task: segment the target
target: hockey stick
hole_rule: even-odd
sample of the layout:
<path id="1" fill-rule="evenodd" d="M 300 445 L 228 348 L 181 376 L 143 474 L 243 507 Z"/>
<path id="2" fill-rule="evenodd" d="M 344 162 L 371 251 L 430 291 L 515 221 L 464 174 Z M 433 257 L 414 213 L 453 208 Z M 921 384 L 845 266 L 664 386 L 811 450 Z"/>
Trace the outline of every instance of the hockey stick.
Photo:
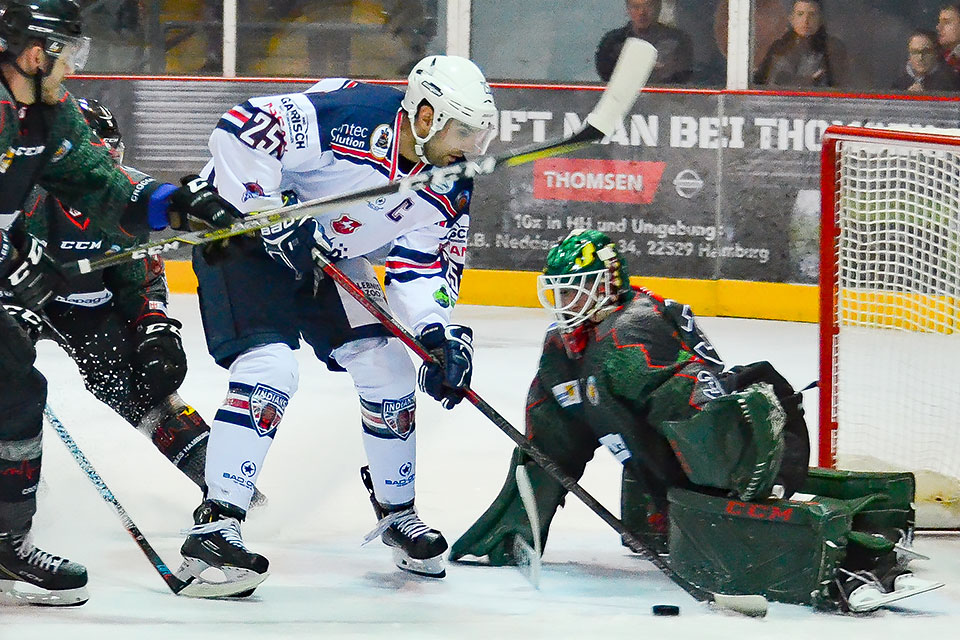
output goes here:
<path id="1" fill-rule="evenodd" d="M 585 120 L 586 124 L 580 131 L 569 137 L 497 156 L 490 155 L 444 167 L 439 167 L 392 182 L 339 195 L 320 198 L 251 215 L 227 228 L 187 232 L 169 238 L 151 241 L 116 253 L 109 253 L 97 258 L 86 259 L 60 265 L 67 274 L 85 273 L 125 262 L 140 260 L 148 256 L 159 255 L 188 246 L 210 243 L 253 231 L 284 221 L 314 216 L 395 193 L 418 191 L 428 187 L 448 184 L 460 178 L 489 174 L 502 168 L 517 166 L 540 159 L 569 153 L 588 146 L 613 132 L 631 107 L 653 68 L 658 52 L 649 42 L 628 37 L 610 80 L 597 104 Z"/>
<path id="2" fill-rule="evenodd" d="M 147 540 L 121 504 L 99 475 L 93 466 L 70 435 L 63 424 L 54 413 L 49 404 L 44 406 L 44 414 L 47 420 L 69 451 L 78 465 L 97 489 L 104 500 L 111 505 L 119 516 L 126 530 L 136 542 L 144 554 L 167 585 L 174 594 L 180 594 L 188 584 L 176 577 L 163 561 Z"/>
<path id="3" fill-rule="evenodd" d="M 520 498 L 530 523 L 534 544 L 532 548 L 520 534 L 514 536 L 513 550 L 520 570 L 533 586 L 538 589 L 541 570 L 542 545 L 541 540 L 539 518 L 532 484 L 525 465 L 517 465 L 515 474 Z"/>
<path id="4" fill-rule="evenodd" d="M 44 408 L 44 415 L 79 466 L 106 502 L 112 506 L 120 518 L 125 529 L 135 541 L 154 568 L 174 594 L 191 597 L 206 598 L 229 597 L 251 586 L 245 583 L 227 583 L 183 581 L 170 570 L 150 544 L 121 504 L 103 480 L 48 404 Z M 65 337 L 52 323 L 44 313 L 39 313 L 14 305 L 3 305 L 3 311 L 34 327 L 42 327 L 71 357 L 75 356 L 73 349 Z"/>
<path id="5" fill-rule="evenodd" d="M 655 552 L 624 527 L 623 523 L 582 487 L 536 445 L 530 441 L 472 389 L 466 388 L 464 392 L 466 398 L 514 442 L 517 446 L 566 489 L 577 497 L 621 536 L 629 548 L 653 564 L 670 579 L 698 601 L 715 603 L 718 607 L 754 617 L 765 617 L 768 604 L 766 598 L 761 595 L 730 595 L 711 592 L 688 581 L 679 574 Z M 395 320 L 391 313 L 366 296 L 364 292 L 325 256 L 320 251 L 314 251 L 314 258 L 318 267 L 344 290 L 355 299 L 388 330 L 424 361 L 437 363 L 436 359 L 420 344 L 417 338 Z"/>

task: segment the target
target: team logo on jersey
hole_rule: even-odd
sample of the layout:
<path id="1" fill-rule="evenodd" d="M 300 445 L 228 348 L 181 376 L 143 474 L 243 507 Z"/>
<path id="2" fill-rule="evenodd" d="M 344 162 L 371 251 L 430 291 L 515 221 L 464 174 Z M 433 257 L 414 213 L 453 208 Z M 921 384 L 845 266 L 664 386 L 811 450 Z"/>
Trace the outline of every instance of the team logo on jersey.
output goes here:
<path id="1" fill-rule="evenodd" d="M 561 407 L 566 408 L 576 404 L 580 404 L 582 400 L 579 380 L 573 380 L 561 383 L 551 388 L 554 395 Z"/>
<path id="2" fill-rule="evenodd" d="M 241 201 L 244 202 L 254 198 L 260 198 L 265 197 L 265 192 L 258 182 L 248 182 L 243 185 L 245 189 L 244 193 L 242 194 Z"/>
<path id="3" fill-rule="evenodd" d="M 363 225 L 344 214 L 339 218 L 331 222 L 331 226 L 335 232 L 341 235 L 346 235 L 351 234 Z"/>
<path id="4" fill-rule="evenodd" d="M 386 123 L 378 126 L 374 129 L 370 139 L 371 153 L 374 157 L 381 159 L 386 157 L 389 152 L 391 146 L 393 134 L 392 127 Z"/>
<path id="5" fill-rule="evenodd" d="M 51 163 L 55 163 L 62 159 L 64 156 L 72 150 L 72 144 L 69 140 L 63 139 L 60 145 L 54 153 L 51 158 Z"/>
<path id="6" fill-rule="evenodd" d="M 586 396 L 591 405 L 595 406 L 599 405 L 600 399 L 595 376 L 588 376 L 586 383 Z"/>
<path id="7" fill-rule="evenodd" d="M 470 200 L 470 192 L 464 191 L 457 195 L 454 205 L 457 211 L 461 212 L 465 210 L 469 204 Z"/>
<path id="8" fill-rule="evenodd" d="M 448 308 L 452 305 L 452 301 L 445 287 L 442 286 L 434 292 L 433 297 L 437 304 L 444 308 Z"/>
<path id="9" fill-rule="evenodd" d="M 415 426 L 415 394 L 412 393 L 398 400 L 393 400 L 385 399 L 382 404 L 382 418 L 387 427 L 400 438 L 406 440 L 413 431 Z"/>
<path id="10" fill-rule="evenodd" d="M 285 409 L 289 401 L 289 396 L 285 393 L 263 384 L 258 383 L 250 394 L 249 405 L 250 416 L 255 429 L 260 436 L 271 435 L 281 420 Z"/>
<path id="11" fill-rule="evenodd" d="M 253 477 L 257 471 L 257 467 L 255 463 L 249 460 L 243 462 L 240 468 L 242 474 L 247 477 Z"/>

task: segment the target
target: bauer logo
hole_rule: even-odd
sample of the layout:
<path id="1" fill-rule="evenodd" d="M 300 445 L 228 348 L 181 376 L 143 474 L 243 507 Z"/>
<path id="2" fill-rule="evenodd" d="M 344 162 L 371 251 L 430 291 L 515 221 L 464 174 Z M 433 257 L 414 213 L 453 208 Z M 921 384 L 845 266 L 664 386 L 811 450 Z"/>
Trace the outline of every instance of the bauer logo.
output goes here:
<path id="1" fill-rule="evenodd" d="M 544 200 L 561 200 L 647 204 L 652 204 L 666 166 L 664 162 L 647 162 L 589 159 L 550 158 L 535 161 L 534 170 L 534 198 Z"/>

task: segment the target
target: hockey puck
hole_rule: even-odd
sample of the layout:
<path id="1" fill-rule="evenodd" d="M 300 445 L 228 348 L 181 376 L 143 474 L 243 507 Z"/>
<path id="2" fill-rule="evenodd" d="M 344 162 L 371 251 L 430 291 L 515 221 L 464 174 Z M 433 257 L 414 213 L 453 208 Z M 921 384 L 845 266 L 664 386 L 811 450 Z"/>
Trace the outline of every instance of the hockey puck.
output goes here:
<path id="1" fill-rule="evenodd" d="M 680 611 L 679 606 L 673 605 L 669 605 L 661 604 L 659 605 L 653 605 L 652 610 L 653 614 L 657 616 L 678 616 Z"/>

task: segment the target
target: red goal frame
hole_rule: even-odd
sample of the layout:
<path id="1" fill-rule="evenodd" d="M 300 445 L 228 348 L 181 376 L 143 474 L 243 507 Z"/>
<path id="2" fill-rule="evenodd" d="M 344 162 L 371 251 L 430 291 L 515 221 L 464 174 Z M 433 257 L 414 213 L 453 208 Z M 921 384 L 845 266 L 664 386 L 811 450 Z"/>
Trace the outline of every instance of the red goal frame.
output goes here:
<path id="1" fill-rule="evenodd" d="M 906 145 L 920 143 L 930 147 L 939 147 L 956 151 L 960 148 L 960 138 L 940 133 L 843 126 L 827 127 L 822 138 L 821 161 L 821 210 L 819 320 L 820 337 L 819 423 L 818 465 L 825 467 L 835 467 L 836 459 L 838 423 L 836 413 L 834 355 L 839 327 L 834 311 L 838 292 L 836 260 L 838 229 L 836 200 L 838 145 L 845 141 L 884 141 Z"/>

